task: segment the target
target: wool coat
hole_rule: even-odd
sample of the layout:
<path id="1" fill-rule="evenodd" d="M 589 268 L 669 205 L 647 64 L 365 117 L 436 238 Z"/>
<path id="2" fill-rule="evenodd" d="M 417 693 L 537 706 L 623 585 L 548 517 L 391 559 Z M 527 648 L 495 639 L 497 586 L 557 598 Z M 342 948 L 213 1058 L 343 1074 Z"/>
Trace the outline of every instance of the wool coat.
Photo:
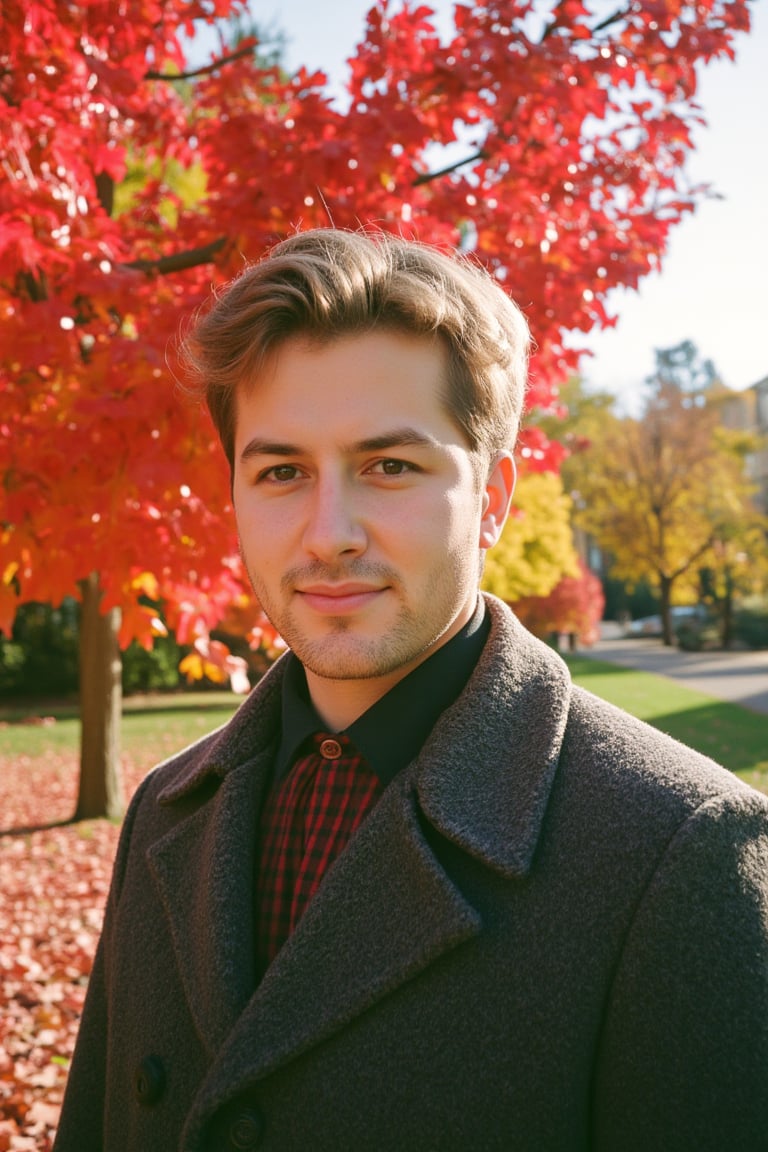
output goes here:
<path id="1" fill-rule="evenodd" d="M 440 718 L 417 759 L 395 779 L 325 878 L 295 931 L 257 986 L 254 964 L 255 827 L 279 734 L 282 667 L 277 663 L 225 727 L 162 765 L 143 782 L 127 814 L 57 1139 L 55 1152 L 227 1152 L 231 1149 L 334 1152 L 763 1152 L 768 1148 L 768 803 L 714 763 L 573 686 L 560 657 L 526 633 L 503 603 L 488 598 L 493 628 L 464 693 Z"/>

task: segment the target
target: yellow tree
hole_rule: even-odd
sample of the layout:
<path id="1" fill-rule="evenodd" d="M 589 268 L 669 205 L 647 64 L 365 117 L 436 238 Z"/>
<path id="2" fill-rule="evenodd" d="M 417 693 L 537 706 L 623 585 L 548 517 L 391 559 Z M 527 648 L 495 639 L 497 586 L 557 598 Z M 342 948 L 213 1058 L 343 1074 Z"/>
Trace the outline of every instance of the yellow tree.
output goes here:
<path id="1" fill-rule="evenodd" d="M 505 600 L 512 601 L 531 596 L 546 596 L 557 586 L 563 576 L 577 576 L 579 571 L 571 530 L 571 501 L 564 491 L 560 475 L 552 472 L 528 472 L 519 478 L 512 512 L 499 542 L 487 555 L 483 579 L 483 588 Z"/>
<path id="2" fill-rule="evenodd" d="M 639 418 L 620 418 L 606 411 L 578 468 L 577 522 L 593 535 L 604 550 L 612 556 L 614 574 L 628 580 L 645 579 L 655 585 L 660 593 L 664 643 L 673 643 L 669 611 L 673 592 L 680 586 L 696 587 L 700 570 L 712 564 L 727 540 L 729 552 L 736 550 L 748 529 L 752 530 L 758 518 L 751 501 L 752 490 L 744 469 L 743 436 L 735 437 L 720 425 L 718 411 L 675 385 L 661 381 Z"/>
<path id="3" fill-rule="evenodd" d="M 728 648 L 732 642 L 735 604 L 738 598 L 749 598 L 762 595 L 768 586 L 768 518 L 760 512 L 750 498 L 756 490 L 756 486 L 743 479 L 740 490 L 723 492 L 724 498 L 731 498 L 733 516 L 722 518 L 712 548 L 700 573 L 702 597 L 717 610 L 720 620 L 722 646 Z M 751 432 L 721 428 L 715 433 L 720 447 L 741 463 L 742 478 L 748 476 L 750 461 L 762 444 L 761 439 Z"/>

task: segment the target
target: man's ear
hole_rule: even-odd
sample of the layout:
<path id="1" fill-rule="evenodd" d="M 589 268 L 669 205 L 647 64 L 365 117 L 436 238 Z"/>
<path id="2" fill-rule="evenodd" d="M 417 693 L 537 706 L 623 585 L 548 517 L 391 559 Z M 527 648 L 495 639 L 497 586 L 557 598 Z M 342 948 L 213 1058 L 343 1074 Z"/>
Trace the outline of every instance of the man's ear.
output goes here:
<path id="1" fill-rule="evenodd" d="M 516 481 L 516 467 L 511 453 L 504 451 L 495 458 L 483 492 L 483 509 L 480 527 L 479 547 L 486 551 L 498 542 L 508 515 Z"/>

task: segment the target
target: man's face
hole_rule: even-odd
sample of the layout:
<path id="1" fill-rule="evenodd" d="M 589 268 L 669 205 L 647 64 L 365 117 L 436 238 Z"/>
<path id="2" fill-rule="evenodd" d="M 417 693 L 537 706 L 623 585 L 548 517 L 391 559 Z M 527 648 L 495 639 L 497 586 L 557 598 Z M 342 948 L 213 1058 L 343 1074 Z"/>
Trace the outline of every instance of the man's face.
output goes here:
<path id="1" fill-rule="evenodd" d="M 296 337 L 284 344 L 252 387 L 239 391 L 236 412 L 234 503 L 243 556 L 256 593 L 268 617 L 305 666 L 311 693 L 316 681 L 370 682 L 369 704 L 459 630 L 470 619 L 476 605 L 480 550 L 494 543 L 503 525 L 511 492 L 512 462 L 503 456 L 487 485 L 477 479 L 468 445 L 441 401 L 446 358 L 439 341 L 381 330 L 318 344 Z"/>

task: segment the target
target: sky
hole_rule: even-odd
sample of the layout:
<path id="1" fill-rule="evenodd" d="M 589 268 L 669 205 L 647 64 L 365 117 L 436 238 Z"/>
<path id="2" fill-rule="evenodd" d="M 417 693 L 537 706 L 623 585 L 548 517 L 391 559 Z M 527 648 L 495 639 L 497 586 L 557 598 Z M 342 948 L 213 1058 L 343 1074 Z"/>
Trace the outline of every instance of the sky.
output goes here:
<path id="1" fill-rule="evenodd" d="M 722 198 L 706 201 L 673 232 L 660 272 L 645 278 L 638 292 L 616 291 L 609 299 L 609 309 L 620 317 L 616 329 L 591 334 L 586 341 L 594 355 L 583 359 L 581 369 L 588 386 L 613 393 L 629 411 L 636 407 L 643 393 L 643 383 L 654 367 L 653 348 L 665 348 L 692 339 L 703 357 L 711 359 L 726 386 L 743 389 L 768 376 L 768 94 L 768 0 L 752 3 L 752 31 L 735 39 L 736 62 L 722 60 L 701 69 L 698 98 L 709 126 L 695 132 L 696 151 L 688 166 L 692 181 L 712 184 Z M 251 0 L 251 10 L 261 26 L 279 26 L 287 36 L 285 59 L 289 70 L 302 64 L 323 69 L 338 87 L 346 76 L 346 61 L 362 34 L 369 0 Z M 448 33 L 453 0 L 424 0 L 438 12 L 438 26 Z"/>

